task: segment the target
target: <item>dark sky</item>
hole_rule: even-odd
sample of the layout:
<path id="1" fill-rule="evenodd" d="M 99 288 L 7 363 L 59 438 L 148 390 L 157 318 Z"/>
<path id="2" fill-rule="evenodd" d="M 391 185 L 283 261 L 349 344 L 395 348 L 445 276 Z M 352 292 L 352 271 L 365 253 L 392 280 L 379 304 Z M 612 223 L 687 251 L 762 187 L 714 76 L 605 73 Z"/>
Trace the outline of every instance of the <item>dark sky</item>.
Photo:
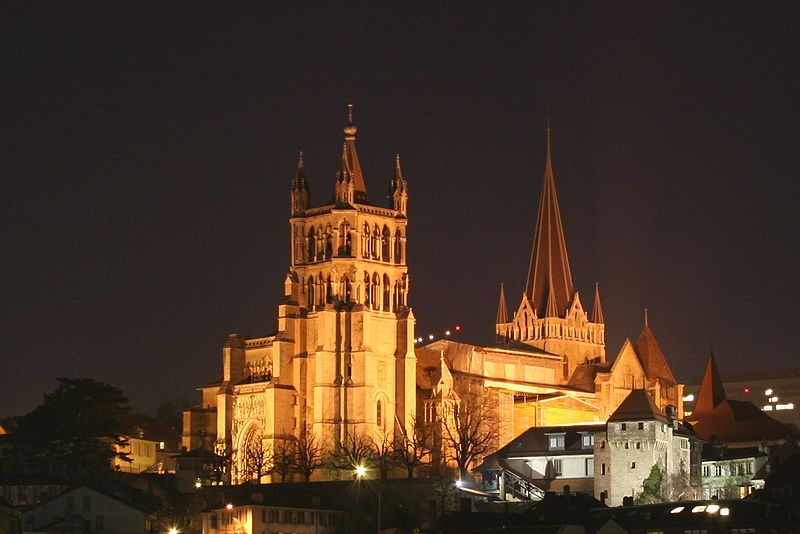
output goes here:
<path id="1" fill-rule="evenodd" d="M 161 400 L 195 399 L 194 387 L 219 377 L 221 347 L 230 331 L 256 337 L 272 333 L 289 257 L 289 190 L 298 150 L 303 148 L 314 205 L 329 200 L 339 162 L 346 101 L 354 101 L 359 153 L 370 199 L 383 204 L 398 151 L 409 183 L 411 299 L 420 334 L 438 333 L 460 322 L 466 341 L 492 341 L 499 283 L 504 280 L 510 307 L 516 309 L 526 276 L 544 167 L 546 119 L 551 119 L 554 167 L 575 285 L 589 306 L 594 282 L 600 282 L 607 327 L 607 353 L 613 359 L 625 337 L 637 337 L 646 305 L 651 325 L 679 380 L 694 380 L 712 346 L 722 371 L 798 366 L 800 111 L 800 10 L 792 3 L 600 3 L 409 3 L 287 2 L 85 4 L 30 1 L 0 12 L 2 143 L 0 294 L 0 416 L 28 412 L 55 386 L 55 376 L 92 377 L 121 387 L 140 410 L 151 411 Z"/>

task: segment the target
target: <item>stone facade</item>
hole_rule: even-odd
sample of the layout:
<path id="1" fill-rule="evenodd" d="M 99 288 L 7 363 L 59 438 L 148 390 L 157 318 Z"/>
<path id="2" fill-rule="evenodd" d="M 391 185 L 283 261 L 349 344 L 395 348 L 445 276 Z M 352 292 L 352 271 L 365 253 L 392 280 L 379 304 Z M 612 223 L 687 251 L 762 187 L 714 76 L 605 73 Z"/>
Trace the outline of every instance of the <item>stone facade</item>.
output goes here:
<path id="1" fill-rule="evenodd" d="M 605 432 L 595 435 L 595 496 L 611 506 L 621 506 L 625 497 L 635 498 L 642 490 L 643 481 L 649 476 L 654 465 L 659 467 L 663 476 L 662 491 L 666 492 L 669 484 L 674 486 L 673 500 L 699 498 L 698 478 L 692 474 L 698 472 L 702 443 L 680 420 L 667 416 L 658 409 L 644 390 L 634 390 L 608 421 Z"/>

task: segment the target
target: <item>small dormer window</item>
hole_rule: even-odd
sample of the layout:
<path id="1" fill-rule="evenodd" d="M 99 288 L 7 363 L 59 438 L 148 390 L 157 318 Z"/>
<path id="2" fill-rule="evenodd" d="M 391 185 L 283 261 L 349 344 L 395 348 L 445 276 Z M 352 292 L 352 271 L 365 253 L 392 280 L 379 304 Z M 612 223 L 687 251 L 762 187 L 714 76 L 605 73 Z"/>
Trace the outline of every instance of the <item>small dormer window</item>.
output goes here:
<path id="1" fill-rule="evenodd" d="M 584 433 L 581 437 L 581 445 L 583 449 L 593 448 L 595 443 L 595 438 L 594 434 Z"/>
<path id="2" fill-rule="evenodd" d="M 565 450 L 565 436 L 564 432 L 559 434 L 547 434 L 548 440 L 548 450 Z"/>

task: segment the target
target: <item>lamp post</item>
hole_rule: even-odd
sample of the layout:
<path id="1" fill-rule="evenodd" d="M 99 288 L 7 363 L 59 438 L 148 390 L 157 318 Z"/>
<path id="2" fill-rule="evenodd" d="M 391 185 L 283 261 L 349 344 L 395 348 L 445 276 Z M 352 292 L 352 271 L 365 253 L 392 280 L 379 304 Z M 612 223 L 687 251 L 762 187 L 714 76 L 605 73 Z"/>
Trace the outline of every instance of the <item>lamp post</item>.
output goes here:
<path id="1" fill-rule="evenodd" d="M 382 496 L 382 492 L 380 488 L 375 492 L 377 496 L 377 533 L 379 534 L 381 531 L 381 520 Z M 362 465 L 360 465 L 355 467 L 355 473 L 357 477 L 357 481 L 360 482 L 366 475 L 366 468 Z"/>

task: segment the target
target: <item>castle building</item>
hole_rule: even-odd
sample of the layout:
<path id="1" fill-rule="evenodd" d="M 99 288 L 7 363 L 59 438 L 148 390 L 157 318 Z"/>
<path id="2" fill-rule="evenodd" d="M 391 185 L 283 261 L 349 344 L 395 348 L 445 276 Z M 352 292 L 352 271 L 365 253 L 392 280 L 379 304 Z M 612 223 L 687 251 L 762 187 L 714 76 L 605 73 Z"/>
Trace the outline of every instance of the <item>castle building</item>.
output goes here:
<path id="1" fill-rule="evenodd" d="M 185 412 L 182 445 L 190 450 L 201 446 L 232 458 L 231 482 L 248 480 L 246 451 L 272 446 L 276 441 L 297 439 L 308 429 L 328 448 L 352 432 L 377 440 L 413 430 L 418 419 L 437 428 L 434 434 L 441 436 L 446 417 L 465 390 L 479 393 L 493 404 L 494 435 L 489 451 L 498 449 L 530 427 L 605 422 L 632 390 L 646 389 L 661 411 L 672 405 L 682 417 L 682 385 L 677 383 L 647 321 L 635 345 L 627 340 L 613 363 L 606 361 L 605 322 L 597 284 L 590 317 L 574 289 L 554 178 L 549 127 L 544 178 L 526 287 L 516 312 L 509 318 L 502 285 L 495 329 L 496 344 L 485 346 L 442 339 L 414 348 L 414 316 L 409 305 L 409 267 L 407 263 L 408 187 L 397 156 L 390 184 L 390 206 L 377 206 L 369 201 L 356 149 L 356 128 L 349 105 L 342 156 L 329 203 L 313 206 L 301 152 L 291 190 L 291 251 L 283 299 L 278 306 L 276 334 L 252 339 L 232 333 L 222 350 L 222 378 L 201 387 L 202 404 Z"/>

